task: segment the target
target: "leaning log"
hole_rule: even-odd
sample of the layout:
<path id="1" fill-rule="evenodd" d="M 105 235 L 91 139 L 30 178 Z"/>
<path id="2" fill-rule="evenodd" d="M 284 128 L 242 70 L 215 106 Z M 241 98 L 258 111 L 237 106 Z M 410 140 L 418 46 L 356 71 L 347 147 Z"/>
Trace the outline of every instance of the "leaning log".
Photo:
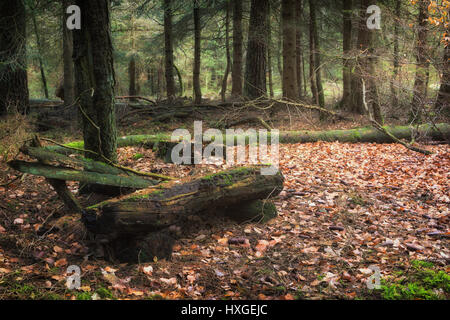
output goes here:
<path id="1" fill-rule="evenodd" d="M 187 178 L 176 181 L 167 182 L 154 187 L 148 188 L 120 198 L 111 199 L 86 209 L 85 221 L 89 221 L 87 228 L 94 233 L 109 235 L 113 238 L 124 235 L 135 235 L 141 233 L 145 234 L 151 232 L 160 230 L 176 223 L 183 217 L 204 212 L 211 214 L 219 213 L 219 209 L 227 207 L 236 209 L 239 204 L 248 203 L 260 199 L 266 199 L 278 195 L 283 188 L 284 178 L 280 172 L 272 176 L 265 176 L 260 174 L 261 166 L 237 168 L 198 178 Z"/>
<path id="2" fill-rule="evenodd" d="M 110 174 L 103 174 L 94 172 L 82 171 L 61 167 L 57 167 L 49 165 L 45 165 L 40 163 L 20 161 L 18 160 L 15 160 L 8 162 L 9 167 L 21 172 L 44 177 L 46 178 L 67 181 L 77 181 L 89 184 L 94 184 L 117 187 L 137 189 L 144 189 L 157 184 L 157 182 L 134 176 L 122 176 Z"/>

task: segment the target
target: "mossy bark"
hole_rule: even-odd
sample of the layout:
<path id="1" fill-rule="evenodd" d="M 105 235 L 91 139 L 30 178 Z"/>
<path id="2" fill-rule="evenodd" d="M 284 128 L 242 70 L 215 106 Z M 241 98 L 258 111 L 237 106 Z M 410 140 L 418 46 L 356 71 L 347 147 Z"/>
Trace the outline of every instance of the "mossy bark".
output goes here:
<path id="1" fill-rule="evenodd" d="M 282 191 L 284 178 L 281 173 L 271 176 L 264 176 L 260 174 L 261 167 L 238 168 L 199 178 L 188 178 L 163 184 L 139 191 L 133 194 L 119 198 L 112 199 L 91 207 L 87 208 L 88 215 L 96 217 L 96 223 L 88 226 L 93 233 L 113 235 L 146 233 L 163 229 L 177 222 L 183 216 L 205 212 L 213 214 L 218 213 L 220 208 L 238 206 L 243 203 L 247 203 L 260 199 L 266 199 L 277 195 Z"/>

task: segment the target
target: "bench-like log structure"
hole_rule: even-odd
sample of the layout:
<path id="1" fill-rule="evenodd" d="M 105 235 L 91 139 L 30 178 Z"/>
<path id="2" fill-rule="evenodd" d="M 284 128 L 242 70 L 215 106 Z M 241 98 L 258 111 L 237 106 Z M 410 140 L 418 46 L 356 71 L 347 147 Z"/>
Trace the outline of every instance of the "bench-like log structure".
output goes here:
<path id="1" fill-rule="evenodd" d="M 171 242 L 169 238 L 162 236 L 161 232 L 178 223 L 188 216 L 199 214 L 222 214 L 238 222 L 251 221 L 265 221 L 276 216 L 276 207 L 268 200 L 282 192 L 284 179 L 280 172 L 270 176 L 261 174 L 262 166 L 240 167 L 205 176 L 176 179 L 163 182 L 144 176 L 139 176 L 139 172 L 125 170 L 119 166 L 114 166 L 84 158 L 79 153 L 68 157 L 67 153 L 52 151 L 48 148 L 41 147 L 40 141 L 36 138 L 31 146 L 22 147 L 21 152 L 37 160 L 37 162 L 14 160 L 7 163 L 10 167 L 21 172 L 45 177 L 69 209 L 82 215 L 82 220 L 86 228 L 103 242 L 109 243 L 110 258 L 126 262 L 151 261 L 154 256 L 170 258 L 168 246 Z M 67 188 L 66 181 L 74 181 L 111 187 L 125 188 L 130 194 L 110 199 L 84 209 L 75 197 Z"/>

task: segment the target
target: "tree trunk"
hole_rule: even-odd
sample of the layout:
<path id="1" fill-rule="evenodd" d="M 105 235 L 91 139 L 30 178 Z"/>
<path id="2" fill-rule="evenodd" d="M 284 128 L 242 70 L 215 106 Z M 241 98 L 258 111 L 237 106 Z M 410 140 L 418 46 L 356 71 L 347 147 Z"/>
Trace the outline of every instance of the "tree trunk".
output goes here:
<path id="1" fill-rule="evenodd" d="M 64 89 L 64 106 L 71 106 L 69 112 L 70 114 L 75 116 L 77 113 L 76 107 L 73 105 L 75 101 L 75 86 L 74 65 L 72 57 L 73 53 L 73 35 L 71 30 L 66 27 L 66 21 L 67 17 L 66 10 L 69 5 L 70 5 L 69 0 L 64 0 L 63 3 L 62 27 L 63 33 L 63 50 L 64 72 L 64 81 L 63 85 Z"/>
<path id="2" fill-rule="evenodd" d="M 225 29 L 225 33 L 226 59 L 227 59 L 225 73 L 224 71 L 224 76 L 222 82 L 221 97 L 223 102 L 225 102 L 226 98 L 226 94 L 228 81 L 228 77 L 229 75 L 231 62 L 230 47 L 229 39 L 230 19 L 230 9 L 231 11 L 230 2 L 232 0 L 227 0 L 226 3 L 226 8 Z"/>
<path id="3" fill-rule="evenodd" d="M 418 31 L 416 47 L 416 70 L 412 103 L 410 120 L 417 123 L 420 123 L 422 118 L 423 109 L 426 102 L 426 73 L 429 63 L 427 51 L 428 21 L 427 23 L 428 15 L 428 1 L 424 0 L 418 1 L 419 11 L 417 25 Z"/>
<path id="4" fill-rule="evenodd" d="M 174 63 L 173 44 L 172 16 L 172 0 L 164 0 L 164 27 L 165 49 L 165 70 L 166 86 L 167 98 L 172 101 L 176 96 L 176 90 L 174 76 L 173 72 L 174 68 L 173 67 Z"/>
<path id="5" fill-rule="evenodd" d="M 41 76 L 42 83 L 44 91 L 45 98 L 48 99 L 49 97 L 48 87 L 47 82 L 42 55 L 42 47 L 40 38 L 36 19 L 36 15 L 33 9 L 31 9 L 31 15 L 33 26 L 34 31 L 36 39 L 36 43 L 38 52 L 38 57 L 39 65 Z"/>
<path id="6" fill-rule="evenodd" d="M 291 100 L 298 100 L 297 64 L 296 28 L 296 0 L 282 0 L 282 15 L 283 37 L 283 79 L 282 83 L 283 91 L 283 98 Z"/>
<path id="7" fill-rule="evenodd" d="M 157 186 L 142 190 L 130 195 L 117 199 L 110 200 L 86 209 L 90 215 L 95 215 L 97 220 L 95 224 L 91 226 L 91 231 L 98 234 L 134 235 L 163 229 L 175 223 L 184 217 L 203 212 L 216 213 L 218 208 L 230 207 L 260 199 L 266 199 L 277 195 L 282 191 L 284 178 L 280 173 L 270 176 L 261 176 L 259 167 L 237 168 L 198 178 L 186 178 L 178 181 L 165 183 Z"/>
<path id="8" fill-rule="evenodd" d="M 10 1 L 2 1 L 0 4 L 0 97 L 0 116 L 5 115 L 8 111 L 16 110 L 21 113 L 26 114 L 29 110 L 29 99 L 26 58 L 26 23 L 25 8 L 22 0 L 14 0 Z"/>
<path id="9" fill-rule="evenodd" d="M 350 57 L 352 50 L 352 0 L 343 0 L 343 96 L 341 105 L 344 109 L 348 109 L 351 104 L 351 88 L 352 66 L 352 61 Z"/>
<path id="10" fill-rule="evenodd" d="M 315 76 L 317 92 L 317 104 L 324 108 L 325 104 L 325 101 L 323 88 L 322 83 L 321 68 L 322 70 L 321 64 L 320 51 L 319 38 L 317 28 L 316 11 L 315 4 L 314 0 L 309 0 L 310 10 L 310 35 L 312 39 L 310 40 L 313 44 L 312 49 L 313 49 L 311 53 L 314 57 L 312 62 L 314 63 L 313 65 Z"/>
<path id="11" fill-rule="evenodd" d="M 252 0 L 251 3 L 250 20 L 247 51 L 246 66 L 244 89 L 244 94 L 247 98 L 256 99 L 267 95 L 266 76 L 267 29 L 268 0 Z"/>
<path id="12" fill-rule="evenodd" d="M 82 114 L 84 143 L 85 149 L 97 152 L 96 156 L 90 153 L 86 153 L 86 157 L 102 161 L 106 158 L 113 162 L 117 161 L 116 147 L 117 139 L 114 96 L 115 79 L 113 65 L 113 52 L 110 28 L 110 1 L 98 0 L 79 0 L 75 2 L 81 9 L 82 26 L 81 30 L 74 30 L 74 52 L 75 72 L 77 88 L 77 94 L 80 99 L 80 109 Z"/>
<path id="13" fill-rule="evenodd" d="M 271 5 L 269 1 L 268 16 L 267 15 L 268 20 L 267 22 L 268 26 L 268 30 L 267 49 L 267 64 L 268 74 L 269 90 L 269 94 L 272 99 L 274 97 L 273 76 L 272 55 L 272 42 L 271 11 Z"/>
<path id="14" fill-rule="evenodd" d="M 296 65 L 297 87 L 297 93 L 299 98 L 303 98 L 304 94 L 303 89 L 303 68 L 304 70 L 303 61 L 302 33 L 301 24 L 303 21 L 303 0 L 297 0 L 296 3 L 295 24 L 296 26 Z"/>
<path id="15" fill-rule="evenodd" d="M 400 63 L 399 46 L 399 36 L 401 17 L 401 0 L 396 0 L 395 13 L 394 37 L 393 68 L 393 73 L 390 86 L 391 88 L 391 103 L 393 106 L 397 106 L 399 102 L 398 99 L 398 91 L 396 87 L 399 84 L 397 84 L 399 72 Z"/>
<path id="16" fill-rule="evenodd" d="M 199 4 L 198 0 L 194 0 L 194 39 L 195 43 L 194 48 L 194 68 L 193 72 L 194 104 L 201 104 L 202 100 L 201 86 L 200 79 L 201 57 L 201 21 Z"/>
<path id="17" fill-rule="evenodd" d="M 136 84 L 136 62 L 134 54 L 131 55 L 128 67 L 129 81 L 129 92 L 128 90 L 129 96 L 131 96 L 132 97 L 137 95 Z M 136 101 L 136 99 L 131 98 L 130 101 Z"/>
<path id="18" fill-rule="evenodd" d="M 243 93 L 243 80 L 242 76 L 243 68 L 243 43 L 242 20 L 242 0 L 232 0 L 233 10 L 233 54 L 232 77 L 232 97 L 237 98 L 242 97 Z"/>
<path id="19" fill-rule="evenodd" d="M 438 95 L 435 106 L 436 111 L 441 111 L 445 115 L 450 116 L 450 43 L 448 40 L 445 45 L 444 54 L 442 64 L 442 73 L 440 89 Z M 450 34 L 450 30 L 448 30 L 446 34 Z"/>

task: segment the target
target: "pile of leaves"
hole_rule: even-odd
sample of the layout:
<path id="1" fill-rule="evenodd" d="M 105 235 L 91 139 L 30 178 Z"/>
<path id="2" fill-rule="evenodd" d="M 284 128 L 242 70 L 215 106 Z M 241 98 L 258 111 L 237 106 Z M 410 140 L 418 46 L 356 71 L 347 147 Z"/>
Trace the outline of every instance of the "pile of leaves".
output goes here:
<path id="1" fill-rule="evenodd" d="M 0 187 L 0 298 L 45 299 L 345 299 L 449 299 L 450 250 L 449 243 L 450 147 L 446 145 L 427 147 L 435 153 L 427 156 L 411 152 L 400 145 L 314 143 L 281 145 L 280 167 L 286 179 L 284 191 L 274 200 L 280 215 L 266 224 L 237 224 L 219 217 L 192 216 L 192 230 L 182 230 L 176 242 L 171 262 L 155 259 L 153 263 L 134 265 L 117 265 L 96 259 L 87 242 L 78 233 L 48 232 L 40 236 L 35 232 L 46 220 L 63 214 L 63 205 L 42 177 L 27 176 L 6 187 Z M 151 171 L 173 176 L 197 175 L 220 170 L 222 167 L 201 165 L 181 167 L 163 163 L 149 150 L 137 148 L 120 149 L 120 163 L 144 171 Z M 81 267 L 81 288 L 71 290 L 66 287 L 67 269 L 71 264 Z M 375 291 L 368 288 L 367 281 L 373 274 L 373 265 L 380 270 L 381 288 Z M 17 174 L 1 163 L 4 181 L 13 179 Z M 77 192 L 77 183 L 69 183 L 70 190 Z"/>

